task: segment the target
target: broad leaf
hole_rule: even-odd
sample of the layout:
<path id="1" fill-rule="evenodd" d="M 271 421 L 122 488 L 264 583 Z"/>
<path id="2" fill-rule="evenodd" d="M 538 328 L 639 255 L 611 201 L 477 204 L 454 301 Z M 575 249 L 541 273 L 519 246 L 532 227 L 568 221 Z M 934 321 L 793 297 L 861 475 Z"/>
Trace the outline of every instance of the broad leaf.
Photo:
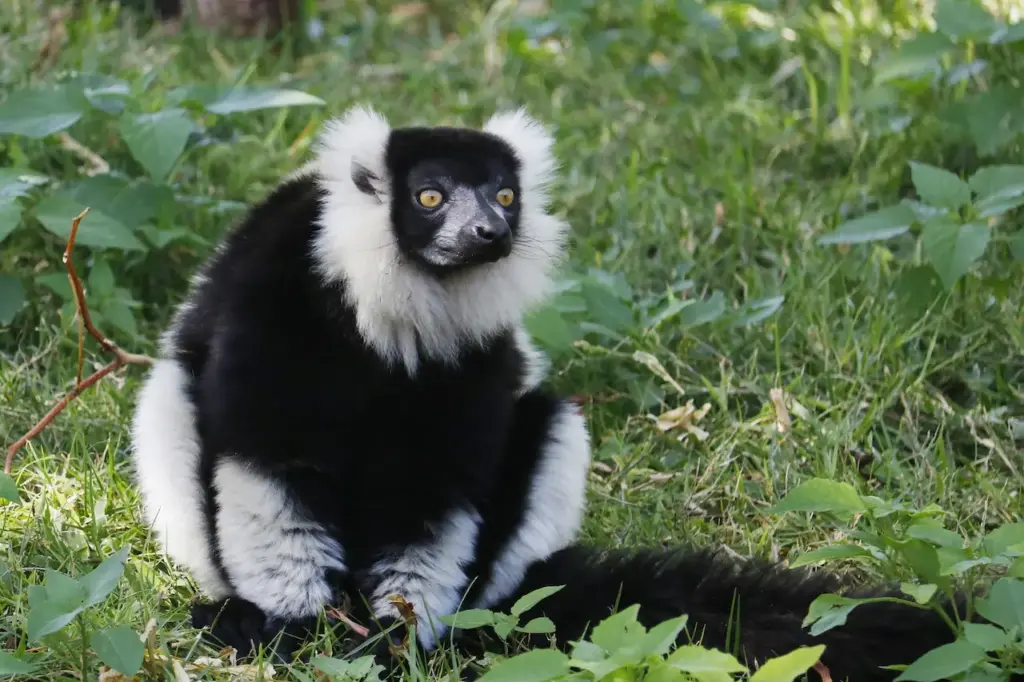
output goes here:
<path id="1" fill-rule="evenodd" d="M 818 244 L 849 244 L 885 240 L 906 233 L 917 217 L 914 210 L 910 206 L 901 203 L 880 210 L 865 214 L 841 224 L 832 232 L 818 238 Z"/>
<path id="2" fill-rule="evenodd" d="M 1024 229 L 1019 229 L 1018 231 L 1009 237 L 1009 244 L 1011 253 L 1016 260 L 1020 262 L 1024 262 Z"/>
<path id="3" fill-rule="evenodd" d="M 880 84 L 898 78 L 917 77 L 922 75 L 939 73 L 941 69 L 940 59 L 955 47 L 954 43 L 941 33 L 920 33 L 902 42 L 895 53 L 879 60 L 874 69 L 874 84 Z"/>
<path id="4" fill-rule="evenodd" d="M 1016 627 L 1024 630 L 1024 582 L 1016 579 L 1003 577 L 995 582 L 984 599 L 978 600 L 976 606 L 978 613 L 988 620 L 1008 630 Z"/>
<path id="5" fill-rule="evenodd" d="M 742 326 L 754 324 L 768 318 L 780 309 L 785 300 L 785 296 L 775 296 L 755 300 L 747 302 L 740 310 L 732 322 L 732 326 Z"/>
<path id="6" fill-rule="evenodd" d="M 78 121 L 89 105 L 78 88 L 67 86 L 61 86 L 56 88 L 15 90 L 0 105 L 0 134 L 14 134 L 34 138 L 42 138 L 66 129 Z"/>
<path id="7" fill-rule="evenodd" d="M 603 284 L 590 280 L 583 280 L 581 294 L 587 305 L 589 321 L 602 325 L 615 332 L 620 332 L 631 327 L 633 323 L 633 310 L 609 288 Z"/>
<path id="8" fill-rule="evenodd" d="M 636 646 L 642 641 L 646 634 L 644 627 L 638 622 L 637 617 L 640 608 L 638 604 L 634 604 L 609 616 L 592 629 L 590 640 L 608 652 L 614 652 L 625 647 Z"/>
<path id="9" fill-rule="evenodd" d="M 958 534 L 943 527 L 938 522 L 928 520 L 916 523 L 907 529 L 907 535 L 914 538 L 928 541 L 938 546 L 961 547 L 965 544 L 965 539 Z"/>
<path id="10" fill-rule="evenodd" d="M 99 249 L 114 248 L 129 250 L 144 250 L 145 246 L 135 236 L 129 228 L 101 211 L 90 208 L 89 213 L 81 220 L 75 244 Z M 36 217 L 48 231 L 66 241 L 70 235 L 73 219 L 87 207 L 65 193 L 60 192 L 45 199 L 36 206 Z"/>
<path id="11" fill-rule="evenodd" d="M 692 305 L 683 308 L 680 314 L 680 323 L 687 328 L 698 326 L 715 320 L 722 316 L 725 310 L 725 301 L 724 294 L 716 289 L 707 299 L 694 301 Z"/>
<path id="12" fill-rule="evenodd" d="M 170 213 L 174 210 L 175 198 L 172 189 L 165 185 L 157 185 L 145 180 L 131 182 L 108 174 L 84 178 L 77 182 L 70 183 L 65 189 L 66 193 L 83 205 L 90 207 L 90 216 L 93 211 L 98 211 L 131 228 L 135 229 L 160 214 Z"/>
<path id="13" fill-rule="evenodd" d="M 769 510 L 774 513 L 780 513 L 792 511 L 813 512 L 830 512 L 845 516 L 864 512 L 867 508 L 857 491 L 850 484 L 819 478 L 814 478 L 798 485 L 789 492 L 784 499 Z"/>
<path id="14" fill-rule="evenodd" d="M 85 588 L 77 581 L 59 572 L 47 569 L 43 585 L 31 585 L 28 590 L 29 609 L 27 627 L 29 640 L 34 642 L 45 636 L 61 629 L 66 625 L 83 609 L 87 594 Z"/>
<path id="15" fill-rule="evenodd" d="M 549 351 L 556 352 L 570 349 L 578 337 L 577 330 L 565 321 L 560 311 L 548 304 L 533 311 L 525 317 L 524 324 L 530 335 Z"/>
<path id="16" fill-rule="evenodd" d="M 197 129 L 185 110 L 178 108 L 173 108 L 154 113 L 128 116 L 122 119 L 120 124 L 122 135 L 133 157 L 145 168 L 151 179 L 162 183 L 181 154 L 189 137 Z"/>
<path id="17" fill-rule="evenodd" d="M 539 617 L 531 620 L 524 625 L 517 628 L 520 632 L 531 634 L 547 634 L 554 633 L 556 629 L 555 623 L 546 617 Z"/>
<path id="18" fill-rule="evenodd" d="M 1008 197 L 1024 194 L 1024 165 L 994 165 L 980 168 L 969 179 L 969 184 L 972 190 L 977 194 L 979 199 L 994 197 Z"/>
<path id="19" fill-rule="evenodd" d="M 998 25 L 994 17 L 988 12 L 975 0 L 936 0 L 934 16 L 937 30 L 950 37 L 956 39 L 971 36 L 979 38 L 986 37 L 994 31 Z"/>
<path id="20" fill-rule="evenodd" d="M 971 199 L 970 185 L 949 171 L 926 164 L 912 161 L 910 165 L 913 184 L 918 194 L 922 200 L 933 206 L 956 209 L 969 203 Z"/>
<path id="21" fill-rule="evenodd" d="M 21 309 L 26 299 L 24 286 L 19 278 L 10 275 L 0 274 L 0 325 L 8 325 L 13 321 Z"/>
<path id="22" fill-rule="evenodd" d="M 924 255 L 931 264 L 947 289 L 952 289 L 956 282 L 968 272 L 975 261 L 983 255 L 988 245 L 991 230 L 987 225 L 975 222 L 959 225 L 947 218 L 938 218 L 926 223 L 922 236 L 922 244 Z"/>
<path id="23" fill-rule="evenodd" d="M 131 628 L 124 626 L 118 626 L 94 633 L 90 639 L 92 647 L 102 662 L 117 671 L 130 678 L 141 668 L 145 646 L 138 634 Z"/>
<path id="24" fill-rule="evenodd" d="M 515 616 L 519 616 L 528 611 L 534 606 L 543 600 L 563 589 L 565 585 L 557 586 L 546 586 L 530 592 L 522 596 L 514 603 L 510 609 L 510 613 Z"/>
<path id="25" fill-rule="evenodd" d="M 0 243 L 19 225 L 23 207 L 18 202 L 19 198 L 25 196 L 34 188 L 48 182 L 48 178 L 30 171 L 14 168 L 0 168 Z"/>
<path id="26" fill-rule="evenodd" d="M 0 499 L 5 499 L 14 502 L 20 502 L 20 494 L 16 483 L 12 477 L 5 473 L 0 472 Z"/>
<path id="27" fill-rule="evenodd" d="M 34 672 L 38 666 L 32 663 L 24 661 L 16 657 L 12 654 L 6 651 L 0 650 L 0 677 L 4 677 L 16 675 L 28 675 Z"/>
<path id="28" fill-rule="evenodd" d="M 930 544 L 918 539 L 911 539 L 899 544 L 898 548 L 900 552 L 910 565 L 919 579 L 927 583 L 940 582 L 940 564 L 938 554 L 935 547 Z"/>
<path id="29" fill-rule="evenodd" d="M 984 659 L 985 651 L 981 647 L 966 640 L 958 640 L 949 644 L 943 645 L 926 653 L 911 664 L 894 680 L 898 682 L 904 681 L 911 682 L 933 682 L 948 679 L 967 670 L 976 663 Z"/>
<path id="30" fill-rule="evenodd" d="M 495 614 L 489 610 L 479 609 L 467 609 L 451 614 L 446 614 L 439 617 L 441 622 L 451 627 L 462 629 L 472 629 L 495 624 Z"/>
<path id="31" fill-rule="evenodd" d="M 206 105 L 206 109 L 213 113 L 222 114 L 263 109 L 310 105 L 321 105 L 326 104 L 322 99 L 301 91 L 289 89 L 249 89 L 239 88 L 228 92 L 210 104 Z"/>
<path id="32" fill-rule="evenodd" d="M 983 542 L 985 550 L 992 556 L 997 556 L 1005 552 L 1012 546 L 1024 543 L 1024 523 L 1020 522 L 1014 523 L 1007 523 L 995 529 L 986 535 Z"/>
<path id="33" fill-rule="evenodd" d="M 850 598 L 834 594 L 824 594 L 819 596 L 812 602 L 802 623 L 803 627 L 811 626 L 809 631 L 811 635 L 818 636 L 836 627 L 844 625 L 850 612 L 860 605 L 871 602 L 871 599 L 862 599 Z"/>
<path id="34" fill-rule="evenodd" d="M 544 682 L 553 678 L 569 672 L 568 657 L 561 652 L 551 649 L 535 649 L 500 662 L 479 678 L 477 682 Z"/>
<path id="35" fill-rule="evenodd" d="M 645 656 L 651 655 L 662 656 L 666 655 L 676 643 L 679 634 L 684 628 L 688 620 L 688 616 L 684 615 L 658 623 L 648 631 L 641 646 L 641 653 Z"/>
<path id="36" fill-rule="evenodd" d="M 93 571 L 79 579 L 80 584 L 84 587 L 87 593 L 86 607 L 91 606 L 104 600 L 112 591 L 122 576 L 129 551 L 129 546 L 125 545 L 102 561 Z"/>
<path id="37" fill-rule="evenodd" d="M 749 682 L 790 682 L 803 675 L 818 661 L 825 649 L 825 644 L 809 647 L 801 647 L 784 655 L 765 661 L 755 673 L 749 677 Z"/>
<path id="38" fill-rule="evenodd" d="M 718 650 L 705 648 L 698 645 L 684 645 L 676 649 L 672 654 L 667 657 L 666 662 L 681 671 L 694 674 L 711 672 L 732 673 L 744 672 L 748 669 L 743 665 L 732 655 Z"/>
<path id="39" fill-rule="evenodd" d="M 980 647 L 986 651 L 998 651 L 1010 644 L 1011 639 L 1008 633 L 1003 629 L 984 623 L 965 622 L 963 625 L 966 640 Z"/>
<path id="40" fill-rule="evenodd" d="M 939 587 L 934 584 L 919 584 L 903 582 L 900 586 L 902 592 L 912 597 L 919 604 L 926 604 L 933 597 Z"/>
<path id="41" fill-rule="evenodd" d="M 792 568 L 803 566 L 821 561 L 828 561 L 836 559 L 859 558 L 872 558 L 873 554 L 868 550 L 860 546 L 849 544 L 838 544 L 819 548 L 802 554 L 789 563 Z"/>

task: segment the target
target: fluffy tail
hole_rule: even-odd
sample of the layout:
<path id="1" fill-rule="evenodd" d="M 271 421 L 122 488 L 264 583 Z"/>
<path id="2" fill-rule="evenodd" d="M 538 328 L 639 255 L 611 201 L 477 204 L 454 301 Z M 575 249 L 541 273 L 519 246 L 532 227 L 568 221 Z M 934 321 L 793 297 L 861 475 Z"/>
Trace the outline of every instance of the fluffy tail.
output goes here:
<path id="1" fill-rule="evenodd" d="M 784 568 L 762 560 L 742 560 L 721 552 L 701 550 L 602 550 L 573 545 L 532 566 L 516 594 L 494 608 L 506 612 L 517 597 L 544 586 L 566 585 L 525 614 L 524 619 L 545 615 L 555 623 L 558 640 L 562 645 L 583 635 L 612 612 L 613 608 L 640 604 L 638 618 L 647 628 L 685 613 L 689 617 L 679 644 L 694 643 L 729 651 L 749 667 L 802 646 L 826 644 L 822 660 L 836 682 L 848 679 L 854 682 L 890 681 L 900 673 L 879 666 L 910 663 L 931 649 L 954 640 L 954 633 L 937 612 L 889 602 L 860 605 L 849 614 L 846 624 L 813 638 L 801 624 L 813 599 L 824 593 L 837 593 L 852 597 L 899 595 L 896 591 L 880 589 L 845 589 L 839 579 L 826 572 Z"/>

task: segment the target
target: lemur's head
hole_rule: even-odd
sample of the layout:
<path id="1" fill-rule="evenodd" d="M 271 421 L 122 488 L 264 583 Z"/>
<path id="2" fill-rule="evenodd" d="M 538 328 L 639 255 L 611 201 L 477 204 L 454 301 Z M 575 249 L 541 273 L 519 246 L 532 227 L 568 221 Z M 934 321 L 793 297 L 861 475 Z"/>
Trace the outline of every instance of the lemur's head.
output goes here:
<path id="1" fill-rule="evenodd" d="M 493 334 L 517 326 L 524 311 L 547 293 L 551 269 L 562 255 L 567 224 L 546 212 L 548 186 L 556 169 L 550 133 L 523 110 L 493 115 L 481 129 L 442 127 L 391 128 L 381 115 L 366 107 L 355 107 L 326 125 L 313 167 L 327 191 L 316 253 L 320 270 L 329 279 L 343 281 L 366 341 L 386 357 L 403 361 L 413 371 L 422 354 L 454 361 L 465 342 L 483 342 Z"/>

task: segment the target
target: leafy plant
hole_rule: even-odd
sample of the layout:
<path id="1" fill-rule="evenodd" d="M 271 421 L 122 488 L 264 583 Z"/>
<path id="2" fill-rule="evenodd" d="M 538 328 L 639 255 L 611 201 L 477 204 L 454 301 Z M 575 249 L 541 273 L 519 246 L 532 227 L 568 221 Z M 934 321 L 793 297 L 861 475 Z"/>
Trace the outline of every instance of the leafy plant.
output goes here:
<path id="1" fill-rule="evenodd" d="M 989 623 L 974 623 L 964 620 L 966 613 L 948 623 L 957 636 L 955 641 L 927 653 L 907 667 L 897 679 L 912 682 L 930 682 L 970 671 L 984 679 L 1009 679 L 1012 670 L 1024 662 L 1024 523 L 1009 523 L 971 541 L 943 525 L 944 510 L 933 504 L 919 510 L 858 493 L 850 484 L 823 479 L 811 479 L 795 487 L 772 509 L 773 513 L 800 512 L 825 514 L 841 519 L 859 518 L 858 524 L 867 528 L 848 532 L 852 541 L 833 544 L 807 553 L 791 562 L 792 567 L 847 559 L 867 562 L 894 578 L 913 577 L 901 583 L 901 590 L 908 598 L 896 600 L 913 607 L 934 609 L 942 613 L 940 599 L 954 594 L 956 580 L 973 586 L 985 570 L 997 569 L 1005 574 L 993 584 L 987 596 L 975 601 L 969 593 L 969 610 L 978 612 Z M 892 598 L 849 598 L 831 594 L 820 596 L 812 603 L 804 622 L 814 636 L 844 624 L 852 611 L 863 604 L 891 600 Z"/>
<path id="2" fill-rule="evenodd" d="M 985 253 L 991 243 L 1001 240 L 1007 243 L 1014 258 L 1024 263 L 1024 229 L 1010 230 L 1008 221 L 1002 220 L 1004 214 L 1024 204 L 1024 165 L 995 165 L 981 168 L 965 180 L 946 170 L 918 162 L 910 162 L 913 184 L 921 201 L 902 200 L 899 204 L 879 209 L 840 224 L 834 231 L 819 238 L 819 244 L 849 244 L 886 240 L 917 230 L 921 259 L 937 276 L 947 290 L 951 289 L 968 274 Z"/>

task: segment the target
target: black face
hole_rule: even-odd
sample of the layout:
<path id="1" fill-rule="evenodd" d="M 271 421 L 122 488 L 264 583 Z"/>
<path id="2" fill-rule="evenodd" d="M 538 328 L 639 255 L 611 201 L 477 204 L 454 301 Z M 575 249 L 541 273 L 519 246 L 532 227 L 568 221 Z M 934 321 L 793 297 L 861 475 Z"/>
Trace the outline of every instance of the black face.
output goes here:
<path id="1" fill-rule="evenodd" d="M 427 129 L 400 129 L 392 132 L 387 153 L 387 164 L 392 180 L 392 220 L 399 248 L 405 256 L 431 270 L 441 273 L 497 261 L 509 255 L 519 227 L 520 202 L 517 161 L 508 146 L 493 136 L 470 130 L 443 128 Z"/>

